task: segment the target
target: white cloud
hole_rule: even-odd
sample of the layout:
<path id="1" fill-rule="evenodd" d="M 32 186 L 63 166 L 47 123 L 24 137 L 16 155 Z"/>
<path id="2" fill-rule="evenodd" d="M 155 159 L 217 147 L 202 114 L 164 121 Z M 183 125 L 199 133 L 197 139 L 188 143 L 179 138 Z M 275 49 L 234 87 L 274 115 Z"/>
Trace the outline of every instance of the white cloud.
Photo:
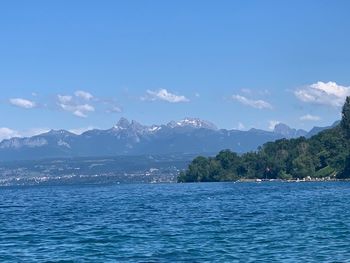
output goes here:
<path id="1" fill-rule="evenodd" d="M 85 132 L 90 130 L 97 129 L 97 128 L 93 126 L 90 126 L 86 127 L 79 128 L 73 129 L 71 129 L 68 131 L 77 135 L 80 135 Z"/>
<path id="2" fill-rule="evenodd" d="M 13 98 L 9 99 L 10 104 L 11 104 L 18 107 L 22 108 L 29 109 L 36 107 L 36 103 L 32 101 L 26 99 L 20 98 Z"/>
<path id="3" fill-rule="evenodd" d="M 1 141 L 5 139 L 9 139 L 15 137 L 19 137 L 20 135 L 18 131 L 10 129 L 11 128 L 4 127 L 0 127 L 0 141 Z"/>
<path id="4" fill-rule="evenodd" d="M 177 95 L 169 92 L 165 89 L 161 89 L 157 91 L 155 91 L 147 90 L 147 96 L 142 98 L 142 100 L 149 100 L 153 101 L 158 100 L 166 101 L 172 103 L 189 102 L 189 99 L 184 96 L 180 95 Z"/>
<path id="5" fill-rule="evenodd" d="M 66 95 L 57 95 L 58 101 L 63 104 L 66 104 L 71 102 L 73 98 L 72 96 Z"/>
<path id="6" fill-rule="evenodd" d="M 74 96 L 68 95 L 62 95 L 58 94 L 57 97 L 57 104 L 59 108 L 65 111 L 69 112 L 78 117 L 85 118 L 88 116 L 88 113 L 94 112 L 96 108 L 92 105 L 85 102 L 88 101 L 94 98 L 93 95 L 88 92 L 80 90 L 79 90 L 74 93 Z"/>
<path id="7" fill-rule="evenodd" d="M 34 136 L 45 133 L 51 130 L 48 128 L 33 128 L 31 129 L 26 130 L 22 131 L 19 131 L 19 137 L 29 137 Z"/>
<path id="8" fill-rule="evenodd" d="M 119 106 L 113 105 L 109 107 L 106 111 L 108 113 L 121 113 L 122 111 L 122 110 Z"/>
<path id="9" fill-rule="evenodd" d="M 319 116 L 311 115 L 312 114 L 307 114 L 305 115 L 300 117 L 299 119 L 302 121 L 317 121 L 321 119 Z"/>
<path id="10" fill-rule="evenodd" d="M 77 117 L 86 118 L 88 113 L 96 111 L 95 110 L 95 109 L 92 105 L 86 104 L 67 104 L 61 103 L 57 105 L 61 106 L 59 107 L 65 111 L 70 112 Z"/>
<path id="11" fill-rule="evenodd" d="M 341 107 L 345 100 L 346 96 L 350 96 L 350 87 L 342 86 L 334 82 L 327 82 L 327 83 L 319 81 L 319 82 L 300 88 L 294 91 L 295 96 L 300 100 L 304 102 L 323 105 L 337 107 Z"/>
<path id="12" fill-rule="evenodd" d="M 268 129 L 270 130 L 274 130 L 275 126 L 280 123 L 280 121 L 274 120 L 270 120 L 268 124 Z"/>
<path id="13" fill-rule="evenodd" d="M 49 129 L 45 128 L 35 128 L 21 131 L 15 130 L 5 127 L 0 127 L 0 141 L 4 140 L 5 139 L 9 139 L 15 137 L 29 137 L 41 134 L 49 131 Z"/>
<path id="14" fill-rule="evenodd" d="M 115 98 L 107 98 L 109 99 L 103 98 L 95 98 L 94 102 L 97 103 L 99 103 L 102 107 L 103 105 L 103 111 L 106 113 L 120 113 L 123 111 L 121 106 L 119 104 Z"/>
<path id="15" fill-rule="evenodd" d="M 88 101 L 92 99 L 93 99 L 93 95 L 90 93 L 85 91 L 79 90 L 74 93 L 75 96 L 84 100 Z"/>
<path id="16" fill-rule="evenodd" d="M 79 91 L 75 91 L 73 95 L 62 95 L 58 94 L 56 99 L 58 107 L 62 110 L 69 112 L 78 117 L 84 118 L 88 117 L 88 114 L 96 111 L 96 107 L 102 111 L 106 113 L 118 113 L 122 112 L 121 106 L 119 106 L 114 98 L 110 98 L 106 99 L 95 97 L 90 93 L 82 90 L 77 90 Z"/>
<path id="17" fill-rule="evenodd" d="M 269 103 L 263 100 L 255 100 L 249 99 L 243 96 L 239 95 L 234 95 L 233 94 L 232 99 L 237 101 L 244 105 L 246 105 L 254 108 L 261 109 L 272 109 L 272 105 Z"/>
<path id="18" fill-rule="evenodd" d="M 243 123 L 239 122 L 238 123 L 237 129 L 240 130 L 244 130 L 245 129 L 245 125 Z"/>

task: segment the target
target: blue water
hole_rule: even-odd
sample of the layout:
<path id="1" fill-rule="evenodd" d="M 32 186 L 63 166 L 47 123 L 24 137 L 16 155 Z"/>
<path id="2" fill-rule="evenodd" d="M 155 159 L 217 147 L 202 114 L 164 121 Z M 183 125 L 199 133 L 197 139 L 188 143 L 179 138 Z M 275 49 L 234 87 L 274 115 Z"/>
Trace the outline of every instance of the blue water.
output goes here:
<path id="1" fill-rule="evenodd" d="M 350 183 L 341 182 L 335 183 L 223 183 L 138 185 L 84 186 L 0 187 L 0 262 L 248 262 L 350 262 Z"/>

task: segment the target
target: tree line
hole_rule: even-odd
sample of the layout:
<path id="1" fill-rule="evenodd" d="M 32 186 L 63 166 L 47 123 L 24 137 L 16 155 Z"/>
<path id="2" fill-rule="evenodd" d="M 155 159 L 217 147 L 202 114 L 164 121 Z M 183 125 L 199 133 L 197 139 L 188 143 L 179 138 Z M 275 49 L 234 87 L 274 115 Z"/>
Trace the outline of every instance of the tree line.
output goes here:
<path id="1" fill-rule="evenodd" d="M 294 139 L 283 139 L 273 142 L 269 142 L 258 148 L 258 150 L 240 155 L 230 150 L 224 150 L 220 152 L 214 157 L 207 157 L 199 156 L 193 160 L 186 171 L 181 172 L 178 178 L 178 182 L 204 182 L 235 181 L 241 179 L 281 179 L 285 180 L 310 177 L 313 178 L 332 178 L 343 179 L 350 178 L 350 156 L 349 152 L 350 126 L 350 97 L 347 97 L 342 110 L 342 119 L 339 125 L 333 128 L 323 131 L 316 135 L 308 139 L 301 137 Z"/>

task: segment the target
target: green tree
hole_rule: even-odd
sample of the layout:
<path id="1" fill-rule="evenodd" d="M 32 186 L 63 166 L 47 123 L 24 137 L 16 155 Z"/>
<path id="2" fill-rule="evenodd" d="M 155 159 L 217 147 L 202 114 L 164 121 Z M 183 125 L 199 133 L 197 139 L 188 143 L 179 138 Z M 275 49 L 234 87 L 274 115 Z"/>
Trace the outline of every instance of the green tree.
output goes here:
<path id="1" fill-rule="evenodd" d="M 350 97 L 347 97 L 342 110 L 342 119 L 340 124 L 333 128 L 323 131 L 316 135 L 308 139 L 301 137 L 289 140 L 285 139 L 278 140 L 274 142 L 269 142 L 260 147 L 256 151 L 239 155 L 229 150 L 224 150 L 214 157 L 198 157 L 191 163 L 186 171 L 180 174 L 179 179 L 180 182 L 200 182 L 223 181 L 233 181 L 242 178 L 277 178 L 286 179 L 312 177 L 326 177 L 335 175 L 339 178 L 345 179 L 350 177 Z"/>
<path id="2" fill-rule="evenodd" d="M 341 127 L 346 139 L 347 139 L 347 144 L 350 139 L 350 97 L 348 96 L 342 109 L 342 114 Z M 344 166 L 344 168 L 341 172 L 339 176 L 339 177 L 344 178 L 349 178 L 350 176 L 350 150 L 348 150 L 347 155 Z"/>
<path id="3" fill-rule="evenodd" d="M 293 162 L 293 173 L 294 177 L 299 178 L 304 178 L 308 176 L 310 176 L 312 177 L 315 172 L 315 168 L 311 157 L 307 155 L 300 155 L 300 156 L 296 158 Z"/>
<path id="4" fill-rule="evenodd" d="M 350 139 L 350 97 L 349 95 L 346 99 L 345 103 L 342 109 L 342 113 L 341 128 L 342 128 L 345 135 L 347 139 Z"/>

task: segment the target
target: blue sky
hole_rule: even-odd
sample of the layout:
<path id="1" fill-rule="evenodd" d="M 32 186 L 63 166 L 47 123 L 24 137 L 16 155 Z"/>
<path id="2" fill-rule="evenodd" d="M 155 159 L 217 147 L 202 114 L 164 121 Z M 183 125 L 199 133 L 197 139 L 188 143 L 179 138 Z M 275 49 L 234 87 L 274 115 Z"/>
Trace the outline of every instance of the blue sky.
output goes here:
<path id="1" fill-rule="evenodd" d="M 350 94 L 349 70 L 350 66 L 350 26 L 350 1 L 232 1 L 132 1 L 34 1 L 9 1 L 0 3 L 0 139 L 15 135 L 30 135 L 45 129 L 83 130 L 91 127 L 104 128 L 112 127 L 121 116 L 147 124 L 158 124 L 189 117 L 196 117 L 211 121 L 221 128 L 233 128 L 248 129 L 252 127 L 267 129 L 277 122 L 283 122 L 293 127 L 308 129 L 314 126 L 328 125 L 339 118 L 340 107 L 345 96 Z"/>

